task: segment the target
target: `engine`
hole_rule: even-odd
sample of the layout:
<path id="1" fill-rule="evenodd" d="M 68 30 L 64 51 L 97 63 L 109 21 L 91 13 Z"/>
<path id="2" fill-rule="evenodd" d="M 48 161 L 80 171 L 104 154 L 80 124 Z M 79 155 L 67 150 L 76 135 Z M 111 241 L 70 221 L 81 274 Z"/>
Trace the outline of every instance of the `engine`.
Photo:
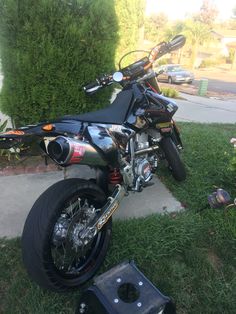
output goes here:
<path id="1" fill-rule="evenodd" d="M 157 151 L 160 147 L 156 144 L 160 140 L 160 136 L 155 137 L 153 141 L 153 145 L 149 146 L 152 138 L 148 133 L 144 132 L 136 135 L 135 141 L 131 140 L 130 142 L 131 152 L 131 162 L 125 161 L 123 171 L 122 171 L 124 182 L 130 189 L 136 191 L 141 191 L 142 187 L 147 185 L 147 184 L 152 178 L 152 174 L 156 169 L 158 164 L 158 160 Z"/>
<path id="2" fill-rule="evenodd" d="M 136 135 L 135 148 L 135 156 L 139 157 L 137 162 L 140 163 L 144 164 L 144 160 L 146 160 L 150 165 L 151 172 L 155 172 L 156 169 L 158 165 L 158 157 L 156 153 L 156 152 L 159 148 L 158 143 L 160 141 L 161 137 L 160 133 L 156 130 L 154 129 L 152 130 L 147 130 L 147 132 L 144 132 Z M 150 147 L 150 143 L 152 144 Z M 139 169 L 141 168 L 136 168 Z"/>
<path id="3" fill-rule="evenodd" d="M 152 179 L 152 170 L 151 165 L 148 161 L 147 159 L 143 158 L 139 158 L 135 160 L 135 175 L 139 178 L 141 179 L 144 184 L 148 182 Z"/>

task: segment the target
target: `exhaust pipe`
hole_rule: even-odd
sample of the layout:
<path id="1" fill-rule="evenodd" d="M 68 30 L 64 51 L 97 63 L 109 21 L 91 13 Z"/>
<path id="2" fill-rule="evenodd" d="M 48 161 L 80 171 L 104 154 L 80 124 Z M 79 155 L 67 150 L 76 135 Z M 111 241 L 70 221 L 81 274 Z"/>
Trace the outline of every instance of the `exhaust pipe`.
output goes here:
<path id="1" fill-rule="evenodd" d="M 107 164 L 106 162 L 97 151 L 95 148 L 88 143 L 78 140 L 62 136 L 58 136 L 53 140 L 48 143 L 47 148 L 47 152 L 50 157 L 56 162 L 60 165 L 64 166 L 72 164 L 83 164 L 97 166 L 104 166 Z"/>

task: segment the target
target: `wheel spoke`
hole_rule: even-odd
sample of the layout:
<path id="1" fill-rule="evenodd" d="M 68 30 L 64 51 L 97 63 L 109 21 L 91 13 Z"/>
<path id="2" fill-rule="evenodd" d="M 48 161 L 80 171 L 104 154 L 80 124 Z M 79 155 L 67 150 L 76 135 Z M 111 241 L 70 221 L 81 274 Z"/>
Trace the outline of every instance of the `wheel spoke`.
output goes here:
<path id="1" fill-rule="evenodd" d="M 93 251 L 97 251 L 97 246 L 99 241 L 97 241 L 97 237 L 95 241 L 91 241 L 86 245 L 84 247 L 83 242 L 79 242 L 79 235 L 81 231 L 85 228 L 91 218 L 91 215 L 95 214 L 96 212 L 95 206 L 90 203 L 86 197 L 82 200 L 79 196 L 79 198 L 73 199 L 68 202 L 59 218 L 57 223 L 60 224 L 61 229 L 57 232 L 55 241 L 52 240 L 53 244 L 52 253 L 55 265 L 61 271 L 67 275 L 75 274 L 79 272 L 90 262 L 94 255 Z M 59 238 L 61 234 L 67 234 L 63 238 Z M 58 229 L 54 227 L 54 231 Z"/>
<path id="2" fill-rule="evenodd" d="M 75 201 L 72 205 L 71 201 L 70 204 L 66 209 L 65 207 L 65 212 L 69 214 L 70 214 L 71 218 L 73 218 L 73 217 L 76 213 L 77 211 L 74 210 L 78 207 L 78 210 L 81 210 L 81 199 L 79 198 L 78 197 L 77 201 Z"/>

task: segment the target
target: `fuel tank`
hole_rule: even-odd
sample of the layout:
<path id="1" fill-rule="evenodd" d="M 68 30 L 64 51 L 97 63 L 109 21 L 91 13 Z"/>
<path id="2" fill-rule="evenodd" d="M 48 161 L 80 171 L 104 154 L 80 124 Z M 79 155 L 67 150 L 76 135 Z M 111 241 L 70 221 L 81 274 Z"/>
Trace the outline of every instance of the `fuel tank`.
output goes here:
<path id="1" fill-rule="evenodd" d="M 148 104 L 144 110 L 144 115 L 149 121 L 151 125 L 155 125 L 158 123 L 165 122 L 169 122 L 173 119 L 172 118 L 176 111 L 177 111 L 178 107 L 175 101 L 171 100 L 168 98 L 158 94 L 151 91 L 148 91 L 146 95 L 148 100 Z"/>
<path id="2" fill-rule="evenodd" d="M 167 122 L 171 122 L 173 116 L 178 108 L 176 102 L 168 98 L 151 91 L 147 91 L 145 95 L 146 97 L 145 101 L 141 104 L 134 106 L 132 111 L 127 119 L 127 122 L 129 126 L 135 129 L 144 129 L 150 127 L 155 127 L 159 123 Z"/>

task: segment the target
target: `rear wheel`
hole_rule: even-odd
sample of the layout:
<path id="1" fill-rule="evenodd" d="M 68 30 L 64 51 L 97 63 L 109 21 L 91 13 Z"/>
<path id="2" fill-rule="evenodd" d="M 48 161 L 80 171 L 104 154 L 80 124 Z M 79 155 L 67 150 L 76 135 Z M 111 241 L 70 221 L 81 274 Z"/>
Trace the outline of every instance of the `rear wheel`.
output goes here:
<path id="1" fill-rule="evenodd" d="M 165 156 L 172 174 L 174 178 L 178 181 L 182 181 L 186 179 L 186 172 L 185 167 L 180 157 L 179 151 L 178 150 L 176 146 L 170 137 L 166 137 L 161 140 L 160 144 Z"/>
<path id="2" fill-rule="evenodd" d="M 81 238 L 80 235 L 86 228 L 88 224 L 97 214 L 96 210 L 102 207 L 106 201 L 106 197 L 102 190 L 95 184 L 86 180 L 76 179 L 68 179 L 56 183 L 43 193 L 35 203 L 28 216 L 25 224 L 22 239 L 22 243 L 23 261 L 30 276 L 41 287 L 55 291 L 65 291 L 73 289 L 84 283 L 94 275 L 101 265 L 105 257 L 111 236 L 112 226 L 110 219 L 95 237 L 93 235 L 87 238 Z"/>

